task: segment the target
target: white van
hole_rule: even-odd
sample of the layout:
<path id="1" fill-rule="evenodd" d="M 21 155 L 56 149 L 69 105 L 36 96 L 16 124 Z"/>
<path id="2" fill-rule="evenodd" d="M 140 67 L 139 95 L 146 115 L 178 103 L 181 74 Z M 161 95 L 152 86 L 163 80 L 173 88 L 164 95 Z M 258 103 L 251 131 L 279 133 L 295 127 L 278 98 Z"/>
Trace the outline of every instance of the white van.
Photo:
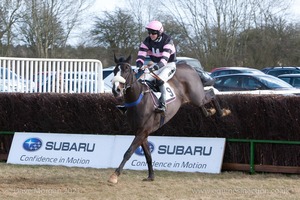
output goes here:
<path id="1" fill-rule="evenodd" d="M 112 92 L 112 84 L 111 79 L 112 81 L 114 74 L 113 76 L 113 71 L 115 67 L 116 66 L 112 66 L 108 68 L 104 68 L 103 70 L 103 74 L 104 88 L 104 93 L 108 93 Z"/>
<path id="2" fill-rule="evenodd" d="M 34 92 L 36 88 L 36 86 L 35 82 L 25 79 L 24 79 L 9 69 L 4 67 L 0 67 L 0 92 Z"/>

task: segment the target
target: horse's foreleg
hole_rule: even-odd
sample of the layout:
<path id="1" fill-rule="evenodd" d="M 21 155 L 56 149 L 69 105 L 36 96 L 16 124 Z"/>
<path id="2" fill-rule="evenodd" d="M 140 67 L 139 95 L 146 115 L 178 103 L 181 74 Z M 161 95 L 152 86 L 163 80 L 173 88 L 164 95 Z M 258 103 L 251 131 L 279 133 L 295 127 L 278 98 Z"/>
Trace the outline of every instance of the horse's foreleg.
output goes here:
<path id="1" fill-rule="evenodd" d="M 108 181 L 108 182 L 113 183 L 117 183 L 118 181 L 118 177 L 121 173 L 123 169 L 123 168 L 126 163 L 130 158 L 134 152 L 138 147 L 138 146 L 142 145 L 144 138 L 142 137 L 138 137 L 136 136 L 128 149 L 125 153 L 123 157 L 123 159 L 121 163 L 117 169 L 115 171 L 110 177 Z"/>
<path id="2" fill-rule="evenodd" d="M 148 178 L 142 180 L 147 181 L 154 181 L 154 172 L 152 164 L 152 160 L 151 153 L 149 147 L 147 138 L 143 141 L 142 146 L 146 160 L 148 167 Z"/>

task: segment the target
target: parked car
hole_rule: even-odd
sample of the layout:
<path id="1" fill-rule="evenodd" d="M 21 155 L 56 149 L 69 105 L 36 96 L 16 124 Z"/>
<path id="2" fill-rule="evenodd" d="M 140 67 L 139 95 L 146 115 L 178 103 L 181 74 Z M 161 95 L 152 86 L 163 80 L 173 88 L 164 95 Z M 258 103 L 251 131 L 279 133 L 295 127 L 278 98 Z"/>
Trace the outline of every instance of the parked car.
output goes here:
<path id="1" fill-rule="evenodd" d="M 34 80 L 36 81 L 37 85 L 37 92 L 52 92 L 61 91 L 71 93 L 93 92 L 97 92 L 96 89 L 96 77 L 97 73 L 92 71 L 88 72 L 84 71 L 72 71 L 67 72 L 59 73 L 55 71 L 41 71 L 43 72 L 38 72 L 36 78 L 34 75 Z"/>
<path id="2" fill-rule="evenodd" d="M 266 74 L 267 74 L 278 77 L 279 75 L 284 74 L 300 74 L 300 67 L 286 66 L 282 67 L 267 67 L 262 69 L 261 71 L 265 73 Z"/>
<path id="3" fill-rule="evenodd" d="M 32 81 L 27 79 L 24 79 L 9 69 L 5 67 L 0 67 L 0 92 L 34 92 L 36 88 L 36 86 L 35 82 Z"/>
<path id="4" fill-rule="evenodd" d="M 218 67 L 220 68 L 214 68 L 213 71 L 212 69 L 210 74 L 212 77 L 221 76 L 219 75 L 234 74 L 241 73 L 264 74 L 264 73 L 257 69 L 252 68 L 248 67 Z"/>
<path id="5" fill-rule="evenodd" d="M 112 73 L 115 66 L 110 66 L 112 67 L 104 68 L 103 71 L 103 79 L 104 79 Z"/>
<path id="6" fill-rule="evenodd" d="M 264 74 L 239 73 L 241 74 L 231 74 L 214 77 L 216 80 L 214 87 L 219 91 L 244 91 L 263 90 L 267 90 L 286 91 L 281 93 L 293 93 L 300 94 L 300 90 L 295 88 L 289 84 L 276 77 L 270 75 Z"/>
<path id="7" fill-rule="evenodd" d="M 294 87 L 299 88 L 300 88 L 300 74 L 281 74 L 283 75 L 279 75 L 278 78 L 288 83 Z"/>
<path id="8" fill-rule="evenodd" d="M 204 70 L 199 60 L 195 58 L 185 57 L 176 57 L 177 60 L 176 63 L 185 63 L 195 68 L 197 68 L 203 70 Z M 148 61 L 151 61 L 149 56 L 147 56 L 144 62 L 144 65 L 146 65 L 150 62 Z"/>
<path id="9" fill-rule="evenodd" d="M 103 71 L 103 75 L 104 87 L 104 91 L 105 93 L 110 92 L 112 92 L 112 84 L 111 80 L 112 80 L 114 76 L 113 71 L 115 67 L 116 66 L 110 66 L 112 67 L 104 68 Z"/>
<path id="10" fill-rule="evenodd" d="M 195 58 L 185 57 L 176 57 L 177 60 L 176 63 L 182 63 L 182 62 L 187 64 L 195 68 L 201 68 L 199 69 L 203 70 L 203 68 L 199 60 Z M 149 56 L 147 56 L 144 62 L 144 65 L 147 65 L 151 60 Z"/>
<path id="11" fill-rule="evenodd" d="M 35 80 L 36 84 L 37 93 L 38 92 L 50 92 L 52 87 L 52 78 L 56 77 L 55 78 L 56 81 L 56 79 L 57 73 L 55 72 L 42 71 L 37 73 L 37 76 L 33 75 L 33 79 Z"/>
<path id="12" fill-rule="evenodd" d="M 104 89 L 104 92 L 111 92 L 112 88 L 112 84 L 111 81 L 113 77 L 113 70 L 115 66 L 110 66 L 112 67 L 104 68 L 103 71 Z M 197 70 L 203 70 L 203 68 L 199 60 L 194 58 L 186 57 L 177 57 L 177 63 L 181 63 L 183 62 L 188 64 L 193 67 Z M 151 57 L 147 56 L 144 62 L 144 65 L 147 65 L 149 62 Z M 132 66 L 133 70 L 136 66 Z"/>
<path id="13" fill-rule="evenodd" d="M 17 92 L 21 84 L 20 78 L 17 77 L 17 75 L 12 73 L 12 71 L 4 67 L 0 67 L 0 86 L 1 92 Z"/>
<path id="14" fill-rule="evenodd" d="M 197 68 L 201 70 L 204 70 L 199 60 L 194 58 L 186 57 L 177 57 L 177 63 L 185 63 L 195 68 Z"/>

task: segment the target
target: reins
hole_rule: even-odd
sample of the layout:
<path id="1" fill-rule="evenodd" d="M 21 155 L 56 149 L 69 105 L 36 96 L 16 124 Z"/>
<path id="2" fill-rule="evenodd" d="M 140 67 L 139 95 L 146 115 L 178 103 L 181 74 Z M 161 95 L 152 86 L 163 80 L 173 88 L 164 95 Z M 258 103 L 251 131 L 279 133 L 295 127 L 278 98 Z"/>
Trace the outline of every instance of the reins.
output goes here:
<path id="1" fill-rule="evenodd" d="M 124 89 L 123 87 L 123 92 L 124 96 L 126 94 L 126 90 L 130 88 L 140 80 L 141 76 L 137 78 L 134 81 L 134 77 L 135 75 L 133 74 L 133 70 L 131 69 L 132 71 L 126 76 L 125 80 Z M 143 88 L 142 91 L 139 96 L 137 100 L 133 102 L 129 103 L 125 103 L 124 106 L 127 107 L 132 107 L 137 105 L 141 102 L 143 98 L 145 93 L 150 92 L 149 90 L 146 90 L 146 92 Z M 125 64 L 131 67 L 132 66 L 128 63 L 124 63 L 126 62 L 122 63 L 118 63 L 118 65 L 121 64 Z M 129 81 L 130 77 L 131 75 L 131 81 Z"/>
<path id="2" fill-rule="evenodd" d="M 136 79 L 134 82 L 133 78 L 134 80 L 134 74 L 131 73 L 133 72 L 129 73 L 125 79 L 125 83 L 129 82 L 127 81 L 130 75 L 132 75 L 132 79 L 131 84 L 130 83 L 128 87 L 128 84 L 124 84 L 127 86 L 123 89 L 128 89 L 129 88 L 139 80 L 140 79 Z M 130 64 L 125 62 L 120 62 L 122 63 L 118 63 L 118 65 L 123 64 L 127 65 L 127 66 L 131 67 L 131 65 Z"/>

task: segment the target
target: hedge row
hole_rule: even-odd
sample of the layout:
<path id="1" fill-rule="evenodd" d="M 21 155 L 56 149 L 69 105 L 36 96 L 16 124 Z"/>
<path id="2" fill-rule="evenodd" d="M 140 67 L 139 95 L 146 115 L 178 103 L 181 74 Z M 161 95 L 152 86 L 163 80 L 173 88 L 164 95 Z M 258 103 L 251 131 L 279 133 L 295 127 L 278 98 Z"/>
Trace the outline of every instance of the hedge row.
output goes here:
<path id="1" fill-rule="evenodd" d="M 75 133 L 92 134 L 133 135 L 126 122 L 126 117 L 119 112 L 114 106 L 119 103 L 111 94 L 52 94 L 48 93 L 42 94 L 35 93 L 31 94 L 9 93 L 0 93 L 0 131 L 27 132 Z M 223 96 L 218 96 L 221 106 L 231 110 L 232 114 L 226 117 L 220 118 L 216 116 L 209 117 L 205 117 L 200 110 L 189 104 L 184 104 L 175 117 L 160 129 L 151 135 L 164 136 L 207 137 L 217 137 L 251 139 L 284 140 L 300 141 L 300 97 L 296 96 L 264 95 L 265 96 L 249 95 L 225 95 Z M 300 166 L 300 147 L 296 145 L 292 146 L 282 145 L 258 145 L 255 163 L 266 164 L 296 166 Z M 227 144 L 225 154 L 224 162 L 249 163 L 249 144 Z"/>

